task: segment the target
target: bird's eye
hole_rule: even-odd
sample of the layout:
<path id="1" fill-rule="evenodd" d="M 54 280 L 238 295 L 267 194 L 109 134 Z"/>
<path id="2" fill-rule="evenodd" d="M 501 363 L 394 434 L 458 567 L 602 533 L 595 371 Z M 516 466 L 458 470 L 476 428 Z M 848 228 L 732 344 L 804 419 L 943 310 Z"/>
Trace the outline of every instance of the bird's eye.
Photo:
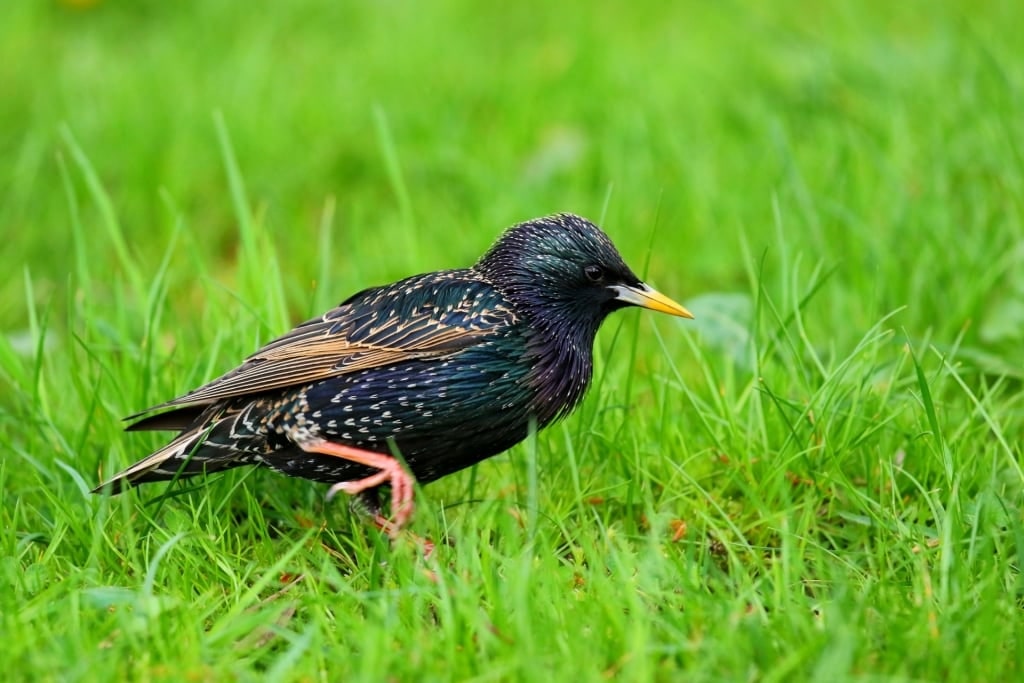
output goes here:
<path id="1" fill-rule="evenodd" d="M 604 270 L 600 265 L 589 265 L 584 268 L 584 273 L 590 282 L 597 283 L 602 281 L 605 275 Z"/>

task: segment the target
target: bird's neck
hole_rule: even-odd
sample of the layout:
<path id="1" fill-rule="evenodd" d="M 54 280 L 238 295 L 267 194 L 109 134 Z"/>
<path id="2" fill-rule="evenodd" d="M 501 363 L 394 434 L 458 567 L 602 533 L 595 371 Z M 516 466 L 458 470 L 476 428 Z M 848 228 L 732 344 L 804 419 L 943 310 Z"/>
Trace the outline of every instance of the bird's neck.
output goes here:
<path id="1" fill-rule="evenodd" d="M 581 325 L 577 322 L 550 323 L 531 326 L 531 336 L 528 342 L 528 357 L 532 365 L 527 381 L 534 389 L 533 413 L 538 422 L 538 426 L 542 427 L 566 415 L 579 403 L 590 383 L 593 372 L 593 348 L 597 327 L 590 325 Z"/>

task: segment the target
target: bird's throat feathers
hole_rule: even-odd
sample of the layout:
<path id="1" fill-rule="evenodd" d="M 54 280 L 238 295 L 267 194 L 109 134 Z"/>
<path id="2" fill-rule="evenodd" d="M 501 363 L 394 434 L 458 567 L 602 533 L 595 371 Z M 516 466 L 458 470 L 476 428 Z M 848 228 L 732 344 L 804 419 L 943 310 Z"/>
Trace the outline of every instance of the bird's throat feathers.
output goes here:
<path id="1" fill-rule="evenodd" d="M 573 410 L 583 397 L 590 383 L 593 372 L 593 347 L 596 329 L 588 330 L 579 328 L 561 329 L 564 325 L 572 325 L 563 318 L 546 327 L 534 327 L 528 343 L 528 357 L 531 363 L 531 369 L 527 376 L 527 381 L 536 392 L 532 412 L 542 427 L 566 415 Z"/>

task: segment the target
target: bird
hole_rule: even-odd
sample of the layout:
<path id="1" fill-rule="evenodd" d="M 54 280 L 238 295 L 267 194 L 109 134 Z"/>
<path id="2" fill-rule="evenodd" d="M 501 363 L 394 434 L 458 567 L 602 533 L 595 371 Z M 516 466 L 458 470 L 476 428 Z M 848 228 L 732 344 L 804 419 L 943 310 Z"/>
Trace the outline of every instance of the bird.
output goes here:
<path id="1" fill-rule="evenodd" d="M 208 474 L 246 465 L 265 467 L 285 475 L 331 484 L 328 499 L 340 491 L 352 496 L 378 527 L 394 537 L 411 520 L 414 507 L 414 489 L 502 452 L 568 414 L 579 404 L 593 377 L 593 342 L 606 316 L 631 305 L 685 318 L 694 317 L 686 308 L 647 285 L 628 267 L 608 236 L 592 222 L 572 213 L 561 213 L 522 222 L 507 229 L 471 268 L 433 271 L 357 292 L 335 307 L 262 346 L 236 368 L 190 392 L 127 417 L 127 431 L 162 430 L 179 432 L 169 443 L 96 487 L 92 492 L 116 494 L 131 486 Z M 378 492 L 390 489 L 390 517 L 384 515 Z"/>

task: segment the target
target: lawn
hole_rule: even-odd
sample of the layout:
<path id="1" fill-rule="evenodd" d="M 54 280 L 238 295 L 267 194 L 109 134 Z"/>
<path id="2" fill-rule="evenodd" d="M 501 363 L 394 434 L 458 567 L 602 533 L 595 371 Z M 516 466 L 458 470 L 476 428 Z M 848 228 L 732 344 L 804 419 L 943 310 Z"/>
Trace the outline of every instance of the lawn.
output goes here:
<path id="1" fill-rule="evenodd" d="M 1024 6 L 1015 2 L 517 3 L 502 8 L 464 1 L 266 3 L 54 0 L 0 4 L 0 448 L 0 660 L 7 680 L 939 681 L 1024 679 L 1024 466 L 1024 60 L 1019 33 Z M 440 542 L 430 559 L 409 539 L 391 544 L 321 485 L 253 469 L 100 497 L 88 489 L 161 444 L 165 434 L 122 432 L 122 417 L 177 395 L 229 369 L 261 344 L 365 287 L 419 272 L 470 265 L 509 224 L 559 210 L 599 221 L 642 277 L 695 312 L 695 322 L 629 310 L 608 320 L 597 341 L 595 383 L 579 411 L 511 451 L 418 490 L 414 532 Z"/>

